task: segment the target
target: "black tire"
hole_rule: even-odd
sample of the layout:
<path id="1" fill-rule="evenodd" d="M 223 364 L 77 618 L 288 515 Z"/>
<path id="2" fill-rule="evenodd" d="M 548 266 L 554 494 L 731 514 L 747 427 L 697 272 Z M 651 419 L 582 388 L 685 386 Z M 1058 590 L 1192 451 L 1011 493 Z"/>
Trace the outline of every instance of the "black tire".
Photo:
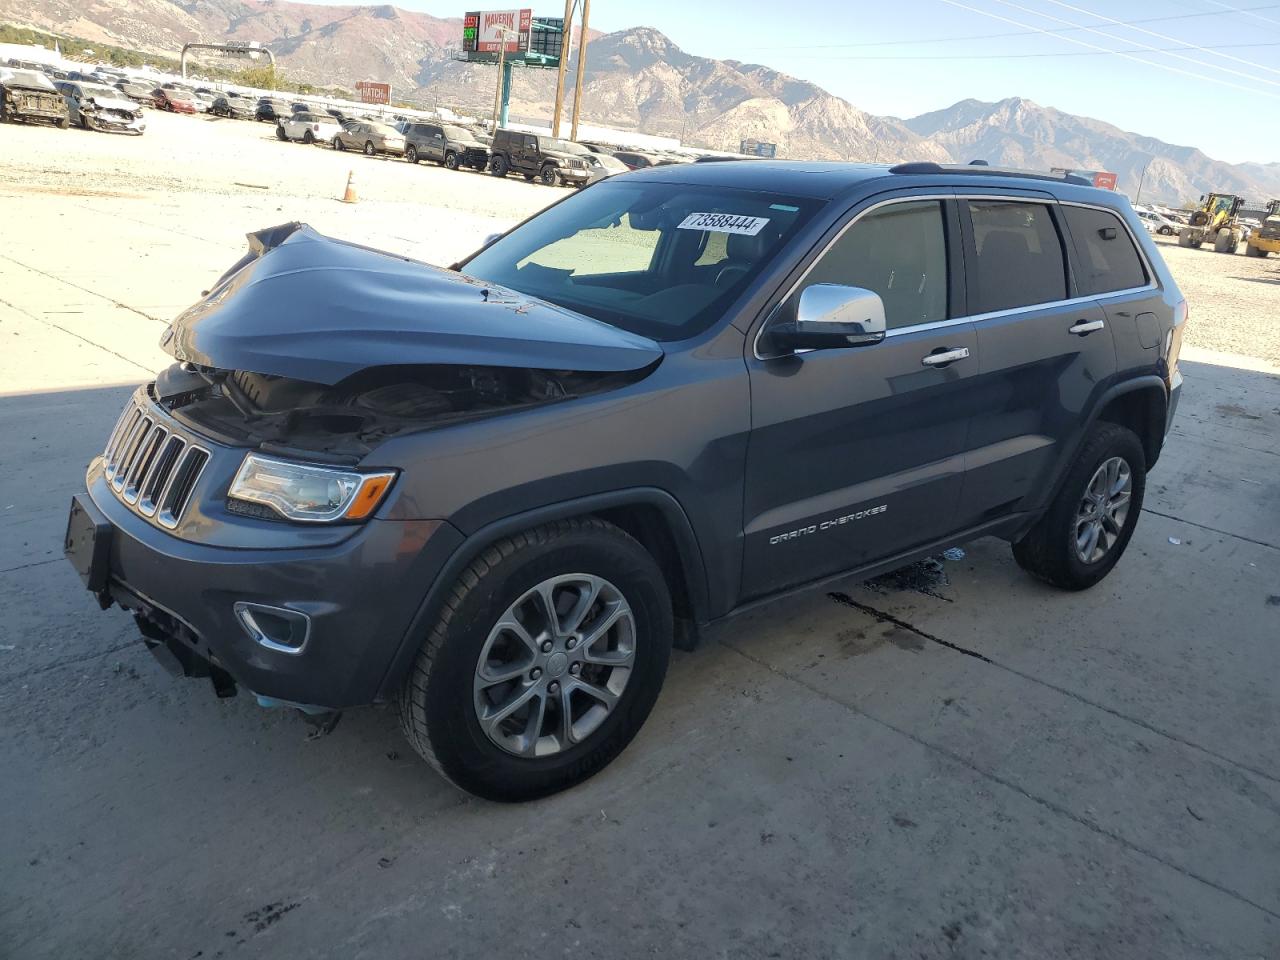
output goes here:
<path id="1" fill-rule="evenodd" d="M 492 156 L 490 167 L 490 172 L 493 176 L 501 178 L 506 176 L 509 170 L 509 164 L 507 158 L 501 154 Z"/>
<path id="2" fill-rule="evenodd" d="M 412 145 L 407 145 L 405 153 L 405 159 L 412 164 L 417 164 L 419 161 L 419 157 L 416 148 Z"/>
<path id="3" fill-rule="evenodd" d="M 346 148 L 344 143 L 339 136 L 335 135 L 332 142 L 333 149 L 341 152 L 345 151 Z"/>
<path id="4" fill-rule="evenodd" d="M 1187 227 L 1180 231 L 1178 240 L 1179 246 L 1189 248 L 1194 247 L 1198 248 L 1201 243 L 1195 240 L 1196 232 Z"/>
<path id="5" fill-rule="evenodd" d="M 1224 229 L 1219 231 L 1214 240 L 1214 251 L 1220 253 L 1234 254 L 1238 241 L 1235 240 L 1235 235 L 1229 230 Z"/>
<path id="6" fill-rule="evenodd" d="M 548 163 L 543 165 L 539 173 L 539 179 L 541 183 L 547 186 L 557 186 L 559 183 L 559 173 L 554 164 Z"/>
<path id="7" fill-rule="evenodd" d="M 1146 475 L 1145 453 L 1137 436 L 1127 428 L 1103 420 L 1092 427 L 1054 500 L 1035 526 L 1013 546 L 1013 556 L 1021 568 L 1055 586 L 1069 590 L 1086 590 L 1105 577 L 1120 559 L 1132 535 L 1142 508 Z M 1123 460 L 1130 470 L 1131 491 L 1127 514 L 1114 542 L 1102 557 L 1091 562 L 1083 561 L 1075 548 L 1080 509 L 1089 485 L 1102 464 L 1117 457 Z"/>
<path id="8" fill-rule="evenodd" d="M 307 145 L 313 145 L 315 141 L 314 135 L 311 130 L 307 130 L 304 134 L 302 142 Z"/>
<path id="9" fill-rule="evenodd" d="M 277 124 L 276 129 L 276 135 L 279 140 L 283 141 L 287 141 L 289 138 L 282 125 Z"/>
<path id="10" fill-rule="evenodd" d="M 1168 226 L 1161 226 L 1159 230 L 1160 235 L 1171 236 L 1174 232 L 1173 228 Z"/>
<path id="11" fill-rule="evenodd" d="M 1245 256 L 1256 258 L 1264 258 L 1268 255 L 1268 251 L 1262 249 L 1251 244 L 1247 244 L 1245 248 Z"/>
<path id="12" fill-rule="evenodd" d="M 366 141 L 363 148 L 363 153 L 367 156 L 375 156 L 377 151 L 372 141 Z"/>
<path id="13" fill-rule="evenodd" d="M 595 517 L 553 522 L 496 542 L 474 559 L 451 589 L 401 691 L 399 701 L 402 728 L 411 745 L 444 776 L 460 788 L 491 800 L 509 802 L 530 800 L 568 788 L 599 772 L 623 750 L 647 719 L 662 686 L 670 654 L 673 627 L 670 598 L 660 570 L 650 554 L 622 530 Z M 635 656 L 631 673 L 614 707 L 584 741 L 545 757 L 521 757 L 502 749 L 481 729 L 472 696 L 478 659 L 495 620 L 524 593 L 549 578 L 570 573 L 586 573 L 606 579 L 617 588 L 631 608 L 635 624 Z"/>
<path id="14" fill-rule="evenodd" d="M 70 124 L 69 123 L 69 117 L 61 117 L 56 122 L 56 126 L 60 129 L 68 129 Z"/>
<path id="15" fill-rule="evenodd" d="M 459 165 L 457 152 L 447 151 L 444 156 L 443 161 L 443 165 L 450 170 L 457 170 Z"/>

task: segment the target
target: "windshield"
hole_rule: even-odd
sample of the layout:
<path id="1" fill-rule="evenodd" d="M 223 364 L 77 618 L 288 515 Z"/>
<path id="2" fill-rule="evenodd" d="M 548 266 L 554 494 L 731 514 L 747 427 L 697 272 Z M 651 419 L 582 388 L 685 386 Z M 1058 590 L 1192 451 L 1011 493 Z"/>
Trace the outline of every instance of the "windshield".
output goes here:
<path id="1" fill-rule="evenodd" d="M 556 151 L 577 155 L 590 155 L 591 151 L 577 143 L 560 139 L 547 137 L 539 137 L 540 149 Z"/>
<path id="2" fill-rule="evenodd" d="M 465 274 L 552 302 L 634 333 L 665 341 L 683 340 L 707 329 L 818 208 L 818 201 L 732 189 L 651 182 L 631 183 L 604 182 L 561 202 L 488 247 L 462 266 Z"/>
<path id="3" fill-rule="evenodd" d="M 471 132 L 455 126 L 446 126 L 442 129 L 448 139 L 460 141 L 469 140 L 473 140 L 474 138 Z"/>
<path id="4" fill-rule="evenodd" d="M 106 86 L 99 86 L 81 85 L 82 94 L 87 97 L 102 98 L 119 99 L 120 95 L 120 91 Z"/>

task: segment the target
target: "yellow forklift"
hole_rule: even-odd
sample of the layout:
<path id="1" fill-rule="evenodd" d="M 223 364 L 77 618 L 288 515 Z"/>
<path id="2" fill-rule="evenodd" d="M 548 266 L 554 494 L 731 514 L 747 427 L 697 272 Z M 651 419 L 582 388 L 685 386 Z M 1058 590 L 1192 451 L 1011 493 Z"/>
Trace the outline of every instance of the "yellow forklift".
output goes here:
<path id="1" fill-rule="evenodd" d="M 1244 201 L 1241 196 L 1212 193 L 1201 197 L 1201 206 L 1190 215 L 1189 226 L 1182 228 L 1179 234 L 1179 246 L 1199 248 L 1205 241 L 1212 240 L 1215 252 L 1234 254 L 1243 236 L 1243 229 L 1238 219 L 1238 212 Z"/>
<path id="2" fill-rule="evenodd" d="M 1273 199 L 1267 204 L 1265 216 L 1259 228 L 1251 233 L 1246 244 L 1245 255 L 1251 257 L 1265 258 L 1272 252 L 1280 253 L 1280 200 Z"/>

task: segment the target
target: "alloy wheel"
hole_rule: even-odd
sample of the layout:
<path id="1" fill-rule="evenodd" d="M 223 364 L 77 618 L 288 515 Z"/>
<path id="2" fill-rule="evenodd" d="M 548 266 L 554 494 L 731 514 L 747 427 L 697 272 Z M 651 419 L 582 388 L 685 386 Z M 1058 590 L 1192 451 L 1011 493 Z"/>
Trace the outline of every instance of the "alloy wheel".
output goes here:
<path id="1" fill-rule="evenodd" d="M 589 739 L 618 705 L 635 663 L 636 623 L 630 606 L 620 590 L 605 579 L 581 572 L 548 578 L 527 591 L 508 607 L 491 629 L 481 651 L 474 674 L 473 699 L 476 718 L 488 738 L 501 749 L 518 756 L 533 758 L 555 755 Z"/>
<path id="2" fill-rule="evenodd" d="M 1132 473 L 1128 464 L 1122 457 L 1113 457 L 1101 463 L 1087 486 L 1077 513 L 1075 531 L 1077 557 L 1086 564 L 1096 563 L 1105 557 L 1118 540 L 1126 522 L 1132 497 Z"/>

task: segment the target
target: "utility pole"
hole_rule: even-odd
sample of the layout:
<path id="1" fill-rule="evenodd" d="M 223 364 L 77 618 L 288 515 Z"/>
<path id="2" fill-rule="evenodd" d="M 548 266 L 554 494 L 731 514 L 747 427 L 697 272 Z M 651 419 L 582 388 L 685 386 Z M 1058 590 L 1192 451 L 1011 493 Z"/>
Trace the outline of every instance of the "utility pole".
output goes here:
<path id="1" fill-rule="evenodd" d="M 572 21 L 576 6 L 576 0 L 565 0 L 565 6 L 555 99 L 552 129 L 552 136 L 559 139 L 563 108 L 564 89 L 568 62 L 571 52 Z"/>
<path id="2" fill-rule="evenodd" d="M 505 48 L 509 31 L 503 30 L 500 34 L 501 40 L 499 51 L 497 84 L 495 96 L 495 102 L 493 114 L 493 130 L 495 134 L 499 127 L 499 121 L 505 85 Z"/>
<path id="3" fill-rule="evenodd" d="M 583 95 L 583 88 L 587 46 L 588 42 L 588 29 L 590 0 L 583 0 L 583 7 L 581 29 L 579 41 L 575 96 L 573 109 L 571 135 L 570 139 L 576 141 L 578 137 L 580 112 Z"/>
<path id="4" fill-rule="evenodd" d="M 1134 200 L 1135 205 L 1140 202 L 1141 192 L 1147 170 L 1150 166 L 1151 160 L 1149 159 L 1142 172 L 1136 196 Z"/>

